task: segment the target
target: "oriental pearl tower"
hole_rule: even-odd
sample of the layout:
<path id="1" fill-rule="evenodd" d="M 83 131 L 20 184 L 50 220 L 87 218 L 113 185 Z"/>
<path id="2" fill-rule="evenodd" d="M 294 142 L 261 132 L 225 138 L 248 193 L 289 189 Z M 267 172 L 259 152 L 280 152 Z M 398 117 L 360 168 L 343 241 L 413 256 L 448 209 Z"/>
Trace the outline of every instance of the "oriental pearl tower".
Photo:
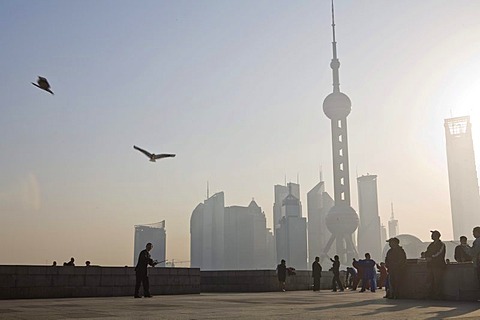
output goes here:
<path id="1" fill-rule="evenodd" d="M 342 263 L 348 263 L 358 256 L 357 251 L 353 242 L 353 235 L 359 224 L 359 219 L 357 214 L 350 204 L 350 192 L 349 169 L 348 150 L 347 127 L 347 117 L 351 110 L 351 102 L 348 96 L 340 91 L 339 74 L 340 63 L 337 57 L 337 52 L 335 34 L 334 11 L 333 0 L 332 1 L 332 22 L 333 40 L 332 44 L 333 52 L 333 57 L 330 64 L 333 76 L 333 92 L 326 97 L 323 103 L 323 110 L 325 114 L 331 121 L 334 188 L 334 198 L 335 204 L 329 211 L 326 217 L 326 225 L 328 229 L 332 234 L 324 249 L 324 255 L 326 257 L 334 241 L 336 244 L 336 254 L 339 256 Z"/>

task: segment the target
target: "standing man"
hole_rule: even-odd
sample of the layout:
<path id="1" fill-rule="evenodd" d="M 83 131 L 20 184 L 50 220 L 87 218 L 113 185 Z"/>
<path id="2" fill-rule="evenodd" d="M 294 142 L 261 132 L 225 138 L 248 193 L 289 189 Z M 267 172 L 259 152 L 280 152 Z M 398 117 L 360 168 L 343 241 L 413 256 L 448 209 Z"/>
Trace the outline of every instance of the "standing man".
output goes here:
<path id="1" fill-rule="evenodd" d="M 390 299 L 397 299 L 400 297 L 402 281 L 402 276 L 405 269 L 407 259 L 406 254 L 404 250 L 399 244 L 400 242 L 398 238 L 395 237 L 388 240 L 387 241 L 390 247 L 386 255 L 385 261 L 385 265 L 388 270 L 388 274 L 387 283 L 389 284 L 387 292 L 386 297 Z"/>
<path id="2" fill-rule="evenodd" d="M 361 260 L 359 261 L 362 266 L 364 270 L 362 282 L 362 287 L 360 292 L 365 292 L 368 283 L 370 284 L 370 288 L 371 292 L 375 292 L 376 286 L 376 273 L 375 269 L 376 263 L 375 261 L 371 259 L 370 253 L 366 253 L 365 256 L 365 260 Z"/>
<path id="3" fill-rule="evenodd" d="M 329 259 L 331 260 L 333 264 L 331 269 L 329 269 L 333 272 L 334 276 L 332 280 L 332 286 L 333 290 L 331 291 L 336 292 L 337 290 L 337 284 L 339 288 L 342 293 L 344 290 L 342 283 L 339 276 L 339 271 L 340 265 L 339 256 L 335 254 L 334 259 Z"/>
<path id="4" fill-rule="evenodd" d="M 460 239 L 460 244 L 455 247 L 455 250 L 454 257 L 457 262 L 472 262 L 472 257 L 466 252 L 465 247 L 469 247 L 467 243 L 467 237 L 465 236 L 461 236 Z"/>
<path id="5" fill-rule="evenodd" d="M 137 264 L 135 268 L 136 274 L 136 281 L 134 298 L 142 298 L 139 294 L 139 289 L 141 284 L 143 285 L 144 295 L 145 297 L 150 298 L 152 297 L 149 290 L 149 281 L 147 273 L 147 269 L 148 265 L 154 267 L 156 264 L 156 262 L 152 260 L 149 252 L 153 247 L 152 243 L 147 243 L 146 249 L 142 250 L 139 255 Z"/>
<path id="6" fill-rule="evenodd" d="M 319 291 L 320 289 L 320 284 L 322 268 L 319 262 L 319 256 L 315 257 L 315 260 L 312 265 L 312 269 L 313 285 L 313 291 Z"/>
<path id="7" fill-rule="evenodd" d="M 282 259 L 280 264 L 278 265 L 276 270 L 277 272 L 277 279 L 278 277 L 279 284 L 281 291 L 285 292 L 285 284 L 287 272 L 286 261 L 283 259 Z"/>
<path id="8" fill-rule="evenodd" d="M 431 238 L 433 241 L 427 248 L 425 255 L 427 262 L 427 267 L 428 273 L 427 278 L 427 282 L 429 286 L 429 292 L 430 298 L 437 299 L 442 299 L 442 283 L 443 273 L 446 265 L 445 261 L 445 257 L 446 249 L 445 245 L 440 239 L 441 235 L 439 231 L 435 230 L 431 232 Z"/>
<path id="9" fill-rule="evenodd" d="M 467 246 L 463 248 L 466 252 L 468 254 L 472 257 L 473 264 L 477 274 L 477 278 L 479 289 L 480 287 L 480 260 L 479 262 L 480 256 L 480 226 L 478 226 L 473 229 L 473 235 L 475 239 L 471 248 Z"/>

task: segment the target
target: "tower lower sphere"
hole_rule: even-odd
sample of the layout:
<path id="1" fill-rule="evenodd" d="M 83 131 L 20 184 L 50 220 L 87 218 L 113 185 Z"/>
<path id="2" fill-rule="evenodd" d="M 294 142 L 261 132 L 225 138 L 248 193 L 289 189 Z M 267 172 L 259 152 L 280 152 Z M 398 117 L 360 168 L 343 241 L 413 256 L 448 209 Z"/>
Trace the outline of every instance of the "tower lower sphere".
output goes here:
<path id="1" fill-rule="evenodd" d="M 359 218 L 357 214 L 353 208 L 347 205 L 343 204 L 334 205 L 329 211 L 325 219 L 327 228 L 333 235 L 338 236 L 344 235 L 346 234 L 350 235 L 354 233 L 357 228 L 359 224 Z"/>

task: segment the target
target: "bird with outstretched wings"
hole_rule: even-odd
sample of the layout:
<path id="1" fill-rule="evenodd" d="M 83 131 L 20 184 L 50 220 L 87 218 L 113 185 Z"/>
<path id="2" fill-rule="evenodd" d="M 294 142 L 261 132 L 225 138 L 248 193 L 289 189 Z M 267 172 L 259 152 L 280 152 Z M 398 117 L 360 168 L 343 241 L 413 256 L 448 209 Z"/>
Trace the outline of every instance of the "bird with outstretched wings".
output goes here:
<path id="1" fill-rule="evenodd" d="M 177 155 L 173 154 L 154 154 L 140 148 L 134 145 L 133 147 L 137 150 L 144 154 L 149 158 L 151 162 L 156 162 L 157 159 L 159 159 L 171 157 L 175 157 Z"/>
<path id="2" fill-rule="evenodd" d="M 31 83 L 35 86 L 52 94 L 52 95 L 54 94 L 50 89 L 50 85 L 45 77 L 38 76 L 38 78 L 37 83 Z"/>

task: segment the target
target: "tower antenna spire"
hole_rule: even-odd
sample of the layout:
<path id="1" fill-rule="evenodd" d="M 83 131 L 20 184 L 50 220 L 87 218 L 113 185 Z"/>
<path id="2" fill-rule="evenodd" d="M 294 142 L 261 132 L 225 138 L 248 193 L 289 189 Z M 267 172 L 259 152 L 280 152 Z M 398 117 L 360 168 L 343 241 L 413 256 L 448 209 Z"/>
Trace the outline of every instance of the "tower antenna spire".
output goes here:
<path id="1" fill-rule="evenodd" d="M 337 58 L 336 45 L 335 27 L 334 7 L 334 1 L 332 0 L 331 2 L 332 20 L 332 32 L 333 38 L 332 36 L 333 42 L 332 41 L 333 46 L 333 58 L 335 59 Z"/>
<path id="2" fill-rule="evenodd" d="M 339 61 L 337 55 L 337 47 L 335 31 L 334 5 L 334 1 L 333 0 L 331 1 L 332 17 L 332 45 L 333 57 L 330 65 L 332 69 L 333 77 L 333 91 L 336 92 L 340 92 L 339 73 L 340 62 Z"/>
<path id="3" fill-rule="evenodd" d="M 393 202 L 391 202 L 391 220 L 394 220 L 394 213 Z"/>

